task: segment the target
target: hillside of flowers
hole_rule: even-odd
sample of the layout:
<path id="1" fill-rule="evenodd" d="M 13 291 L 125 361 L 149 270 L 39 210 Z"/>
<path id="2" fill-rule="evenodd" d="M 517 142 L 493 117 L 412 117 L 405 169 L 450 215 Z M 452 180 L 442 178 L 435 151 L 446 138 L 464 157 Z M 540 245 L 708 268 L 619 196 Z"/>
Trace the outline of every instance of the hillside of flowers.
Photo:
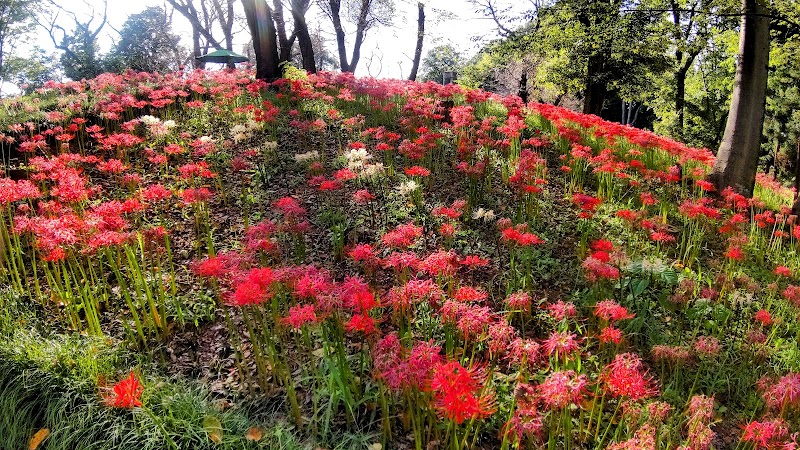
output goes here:
<path id="1" fill-rule="evenodd" d="M 2 100 L 0 123 L 3 174 L 0 185 L 0 448 L 61 449 L 335 448 L 402 449 L 796 449 L 800 440 L 800 224 L 789 209 L 795 192 L 760 174 L 754 199 L 726 190 L 718 192 L 704 179 L 714 161 L 713 152 L 561 108 L 449 85 L 354 78 L 348 74 L 290 72 L 289 78 L 270 84 L 255 80 L 251 71 L 195 71 L 162 75 L 132 72 L 79 82 L 51 83 L 31 96 Z"/>

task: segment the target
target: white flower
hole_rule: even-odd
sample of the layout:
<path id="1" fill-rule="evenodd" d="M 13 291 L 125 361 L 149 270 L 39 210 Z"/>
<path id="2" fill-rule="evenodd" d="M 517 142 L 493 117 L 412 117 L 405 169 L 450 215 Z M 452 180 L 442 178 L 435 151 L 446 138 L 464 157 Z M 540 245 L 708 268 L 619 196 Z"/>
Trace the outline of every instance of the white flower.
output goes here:
<path id="1" fill-rule="evenodd" d="M 144 124 L 148 126 L 159 124 L 161 121 L 160 119 L 151 115 L 145 115 L 140 117 L 140 121 Z"/>
<path id="2" fill-rule="evenodd" d="M 213 138 L 209 136 L 203 136 L 199 138 L 199 141 L 204 144 L 211 143 L 213 143 Z"/>
<path id="3" fill-rule="evenodd" d="M 369 178 L 379 175 L 383 173 L 385 169 L 383 163 L 376 163 L 374 164 L 369 164 L 364 166 L 363 170 L 360 174 L 362 177 Z"/>
<path id="4" fill-rule="evenodd" d="M 314 150 L 303 153 L 299 153 L 294 156 L 295 161 L 299 163 L 303 163 L 314 160 L 318 159 L 320 155 L 318 151 Z"/>
<path id="5" fill-rule="evenodd" d="M 175 121 L 173 120 L 168 120 L 163 122 L 163 126 L 168 129 L 174 128 L 177 125 Z"/>
<path id="6" fill-rule="evenodd" d="M 403 195 L 409 195 L 421 187 L 415 180 L 411 180 L 406 182 L 402 183 L 396 188 L 399 193 Z"/>
<path id="7" fill-rule="evenodd" d="M 246 133 L 247 129 L 244 125 L 240 124 L 237 124 L 231 128 L 231 134 L 234 135 L 242 133 Z"/>
<path id="8" fill-rule="evenodd" d="M 495 217 L 495 213 L 491 210 L 487 210 L 482 207 L 480 207 L 473 212 L 472 217 L 475 220 L 483 220 L 487 222 L 492 221 Z"/>

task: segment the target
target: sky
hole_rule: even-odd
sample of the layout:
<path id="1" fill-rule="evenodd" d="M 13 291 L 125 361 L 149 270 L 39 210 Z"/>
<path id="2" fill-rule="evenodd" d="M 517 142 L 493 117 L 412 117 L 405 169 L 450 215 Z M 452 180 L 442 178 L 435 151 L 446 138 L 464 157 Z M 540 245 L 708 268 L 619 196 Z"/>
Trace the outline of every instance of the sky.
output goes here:
<path id="1" fill-rule="evenodd" d="M 391 26 L 372 29 L 368 33 L 361 52 L 362 56 L 356 72 L 357 76 L 371 76 L 381 78 L 405 78 L 409 74 L 416 43 L 417 25 L 417 2 L 412 0 L 395 0 L 396 13 Z M 467 0 L 426 0 L 426 31 L 423 53 L 437 45 L 451 44 L 468 57 L 478 52 L 480 45 L 474 39 L 490 39 L 496 36 L 494 22 L 480 15 Z M 140 11 L 149 6 L 165 6 L 166 2 L 162 0 L 108 0 L 108 25 L 101 36 L 101 48 L 105 51 L 111 47 L 118 35 L 113 29 L 119 30 L 127 17 Z M 329 18 L 317 7 L 312 7 L 306 18 L 311 28 L 321 24 L 324 35 L 328 41 L 327 50 L 332 54 L 336 54 L 336 45 Z M 92 7 L 101 15 L 103 0 L 60 0 L 61 7 L 79 14 L 88 14 Z M 173 15 L 173 31 L 181 37 L 185 46 L 191 49 L 191 27 L 188 21 L 176 11 Z M 234 38 L 234 51 L 241 52 L 243 47 L 250 39 L 249 32 L 242 24 L 233 28 L 240 30 Z M 36 39 L 39 45 L 46 49 L 52 49 L 53 45 L 46 31 L 40 28 Z M 356 28 L 351 24 L 347 27 L 349 43 Z M 241 3 L 236 1 L 237 11 L 242 14 Z M 71 19 L 65 16 L 66 26 Z M 348 53 L 353 51 L 348 44 Z"/>

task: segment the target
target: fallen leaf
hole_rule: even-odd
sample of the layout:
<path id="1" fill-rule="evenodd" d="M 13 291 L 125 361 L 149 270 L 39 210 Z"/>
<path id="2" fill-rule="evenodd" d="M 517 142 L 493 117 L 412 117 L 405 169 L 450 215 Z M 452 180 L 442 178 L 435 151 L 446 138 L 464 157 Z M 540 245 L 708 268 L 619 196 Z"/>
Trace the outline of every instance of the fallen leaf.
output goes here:
<path id="1" fill-rule="evenodd" d="M 30 440 L 28 446 L 29 450 L 36 450 L 43 441 L 49 436 L 50 432 L 48 428 L 42 428 L 33 435 Z"/>
<path id="2" fill-rule="evenodd" d="M 245 436 L 248 441 L 259 441 L 262 439 L 263 435 L 263 431 L 264 430 L 259 427 L 250 427 L 247 431 L 246 436 Z"/>
<path id="3" fill-rule="evenodd" d="M 203 426 L 205 430 L 208 434 L 209 438 L 213 443 L 218 444 L 222 442 L 223 435 L 223 431 L 221 423 L 219 419 L 212 416 L 207 416 L 203 421 Z"/>

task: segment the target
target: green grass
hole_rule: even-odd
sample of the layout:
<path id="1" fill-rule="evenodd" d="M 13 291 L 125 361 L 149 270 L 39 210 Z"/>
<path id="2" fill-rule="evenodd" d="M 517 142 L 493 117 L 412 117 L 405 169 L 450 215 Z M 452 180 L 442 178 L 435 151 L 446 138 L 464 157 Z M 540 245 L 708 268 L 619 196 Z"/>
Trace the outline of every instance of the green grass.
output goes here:
<path id="1" fill-rule="evenodd" d="M 144 361 L 110 340 L 74 334 L 46 333 L 44 325 L 32 310 L 26 309 L 25 302 L 6 293 L 0 292 L 0 418 L 0 450 L 27 449 L 32 435 L 42 428 L 47 428 L 51 435 L 37 448 L 44 450 L 158 450 L 171 448 L 171 441 L 181 450 L 224 449 L 262 449 L 289 450 L 315 448 L 317 443 L 310 442 L 282 421 L 284 405 L 265 398 L 250 399 L 230 406 L 231 399 L 214 396 L 198 382 L 160 376 L 157 368 L 145 367 L 143 381 L 145 391 L 142 397 L 144 407 L 131 410 L 115 409 L 104 405 L 97 379 L 109 378 L 109 383 L 125 375 L 130 368 L 142 367 Z M 338 449 L 364 449 L 380 438 L 367 434 L 351 433 L 329 437 L 322 445 Z M 223 429 L 222 441 L 218 444 L 212 442 L 203 424 L 208 417 L 219 419 Z M 246 440 L 247 431 L 256 425 L 265 432 L 259 442 Z"/>

